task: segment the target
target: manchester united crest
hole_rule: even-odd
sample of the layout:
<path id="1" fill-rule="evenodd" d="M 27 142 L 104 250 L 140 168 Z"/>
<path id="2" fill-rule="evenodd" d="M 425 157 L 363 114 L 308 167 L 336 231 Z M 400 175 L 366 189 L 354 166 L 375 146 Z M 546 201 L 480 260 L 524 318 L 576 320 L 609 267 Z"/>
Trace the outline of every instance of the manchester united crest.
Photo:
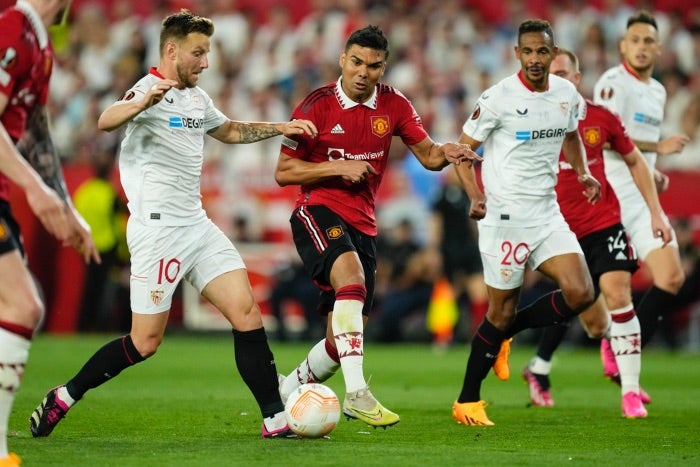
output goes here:
<path id="1" fill-rule="evenodd" d="M 372 116 L 371 121 L 372 133 L 378 137 L 382 137 L 386 135 L 389 131 L 389 120 L 388 116 Z"/>
<path id="2" fill-rule="evenodd" d="M 344 232 L 341 226 L 333 226 L 335 227 L 328 228 L 326 231 L 327 237 L 330 239 L 336 239 L 342 236 Z"/>
<path id="3" fill-rule="evenodd" d="M 591 146 L 597 146 L 601 141 L 601 132 L 599 127 L 587 127 L 589 128 L 584 128 L 582 132 L 583 136 L 583 140 L 586 145 Z"/>

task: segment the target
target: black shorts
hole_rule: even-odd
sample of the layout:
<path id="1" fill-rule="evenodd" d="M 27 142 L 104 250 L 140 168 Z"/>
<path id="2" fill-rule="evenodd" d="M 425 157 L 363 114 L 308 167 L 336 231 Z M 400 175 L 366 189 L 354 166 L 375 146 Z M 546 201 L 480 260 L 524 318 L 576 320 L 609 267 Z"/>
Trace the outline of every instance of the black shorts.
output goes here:
<path id="1" fill-rule="evenodd" d="M 19 225 L 13 216 L 8 202 L 4 200 L 0 200 L 0 254 L 4 254 L 11 251 L 18 250 L 23 258 L 25 254 L 21 237 L 20 229 Z"/>
<path id="2" fill-rule="evenodd" d="M 376 276 L 376 237 L 367 235 L 350 226 L 338 215 L 323 205 L 312 205 L 299 207 L 292 214 L 290 221 L 295 245 L 306 270 L 312 279 L 322 291 L 319 312 L 325 316 L 332 310 L 335 299 L 335 294 L 330 284 L 330 273 L 332 265 L 341 254 L 352 251 L 357 253 L 363 267 L 367 294 L 363 311 L 363 315 L 368 315 L 372 306 Z"/>
<path id="3" fill-rule="evenodd" d="M 612 271 L 629 271 L 632 275 L 639 267 L 636 254 L 631 244 L 628 236 L 622 224 L 617 224 L 608 228 L 595 232 L 584 237 L 579 240 L 581 246 L 583 251 L 594 283 L 598 284 L 600 276 L 604 273 Z"/>

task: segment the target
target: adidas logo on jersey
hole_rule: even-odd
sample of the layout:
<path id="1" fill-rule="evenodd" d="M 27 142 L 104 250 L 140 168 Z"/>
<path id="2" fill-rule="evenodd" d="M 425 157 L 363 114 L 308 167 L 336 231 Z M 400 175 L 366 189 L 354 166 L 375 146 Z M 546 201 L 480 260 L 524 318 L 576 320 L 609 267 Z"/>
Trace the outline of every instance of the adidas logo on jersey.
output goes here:
<path id="1" fill-rule="evenodd" d="M 332 128 L 331 133 L 332 134 L 345 134 L 344 130 L 343 129 L 339 123 Z"/>

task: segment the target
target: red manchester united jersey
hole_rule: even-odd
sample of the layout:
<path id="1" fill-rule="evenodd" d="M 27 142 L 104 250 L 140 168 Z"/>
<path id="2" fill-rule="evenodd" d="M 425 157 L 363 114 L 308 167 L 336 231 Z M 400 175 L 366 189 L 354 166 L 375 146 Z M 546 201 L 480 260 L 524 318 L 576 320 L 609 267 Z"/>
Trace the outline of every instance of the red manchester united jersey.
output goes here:
<path id="1" fill-rule="evenodd" d="M 0 120 L 14 142 L 20 138 L 25 129 L 28 117 L 37 105 L 46 104 L 53 61 L 53 51 L 46 29 L 37 13 L 27 3 L 21 3 L 16 6 L 3 11 L 0 15 L 0 92 L 8 96 L 8 103 L 0 118 Z M 8 199 L 8 179 L 0 173 L 0 199 Z"/>
<path id="2" fill-rule="evenodd" d="M 578 129 L 584 144 L 591 174 L 601 183 L 601 200 L 595 205 L 590 205 L 582 195 L 583 187 L 578 181 L 577 175 L 561 152 L 559 163 L 560 169 L 556 191 L 561 211 L 571 229 L 579 239 L 594 232 L 621 222 L 620 205 L 612 188 L 605 178 L 603 152 L 605 142 L 622 157 L 634 150 L 634 145 L 619 117 L 605 108 L 586 100 L 582 107 L 583 111 L 578 125 Z"/>
<path id="3" fill-rule="evenodd" d="M 411 103 L 397 90 L 385 84 L 378 84 L 372 97 L 362 105 L 354 102 L 343 93 L 339 80 L 316 90 L 306 97 L 293 112 L 293 118 L 312 120 L 319 131 L 317 138 L 301 135 L 283 139 L 282 152 L 289 156 L 311 162 L 317 162 L 354 159 L 368 161 L 373 167 L 377 174 L 369 174 L 363 183 L 355 184 L 337 177 L 312 185 L 302 185 L 296 207 L 303 205 L 325 205 L 354 227 L 367 235 L 377 235 L 375 215 L 375 197 L 387 164 L 392 136 L 399 136 L 405 144 L 410 145 L 418 143 L 428 137 L 420 118 Z"/>

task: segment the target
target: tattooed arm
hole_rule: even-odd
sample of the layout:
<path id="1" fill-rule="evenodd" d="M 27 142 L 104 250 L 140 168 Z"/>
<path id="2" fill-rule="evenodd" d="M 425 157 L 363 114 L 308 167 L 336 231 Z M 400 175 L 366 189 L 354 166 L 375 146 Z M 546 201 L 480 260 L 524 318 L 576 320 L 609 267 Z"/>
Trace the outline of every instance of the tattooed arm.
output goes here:
<path id="1" fill-rule="evenodd" d="M 251 143 L 279 135 L 291 136 L 305 133 L 315 137 L 317 134 L 317 130 L 314 124 L 307 120 L 294 120 L 290 122 L 279 122 L 275 123 L 265 122 L 242 122 L 229 120 L 207 134 L 224 143 Z"/>
<path id="2" fill-rule="evenodd" d="M 70 200 L 63 175 L 59 157 L 48 128 L 48 112 L 45 106 L 37 107 L 28 120 L 25 132 L 17 144 L 17 148 L 48 186 L 54 189 L 64 201 L 70 204 Z"/>
<path id="3" fill-rule="evenodd" d="M 61 166 L 61 162 L 49 131 L 48 116 L 48 109 L 44 106 L 39 106 L 30 117 L 25 132 L 17 145 L 18 149 L 43 180 L 45 184 L 52 188 L 65 202 L 68 207 L 66 212 L 71 233 L 64 243 L 72 246 L 80 253 L 86 263 L 93 261 L 100 263 L 100 257 L 92 238 L 90 227 L 73 205 L 67 189 Z"/>
<path id="4" fill-rule="evenodd" d="M 70 228 L 66 214 L 66 205 L 53 190 L 46 186 L 42 179 L 26 160 L 21 156 L 1 121 L 0 123 L 0 171 L 24 191 L 29 207 L 46 229 L 57 238 L 62 241 L 66 240 L 70 233 Z M 0 91 L 0 116 L 3 113 L 8 103 L 8 96 Z"/>

